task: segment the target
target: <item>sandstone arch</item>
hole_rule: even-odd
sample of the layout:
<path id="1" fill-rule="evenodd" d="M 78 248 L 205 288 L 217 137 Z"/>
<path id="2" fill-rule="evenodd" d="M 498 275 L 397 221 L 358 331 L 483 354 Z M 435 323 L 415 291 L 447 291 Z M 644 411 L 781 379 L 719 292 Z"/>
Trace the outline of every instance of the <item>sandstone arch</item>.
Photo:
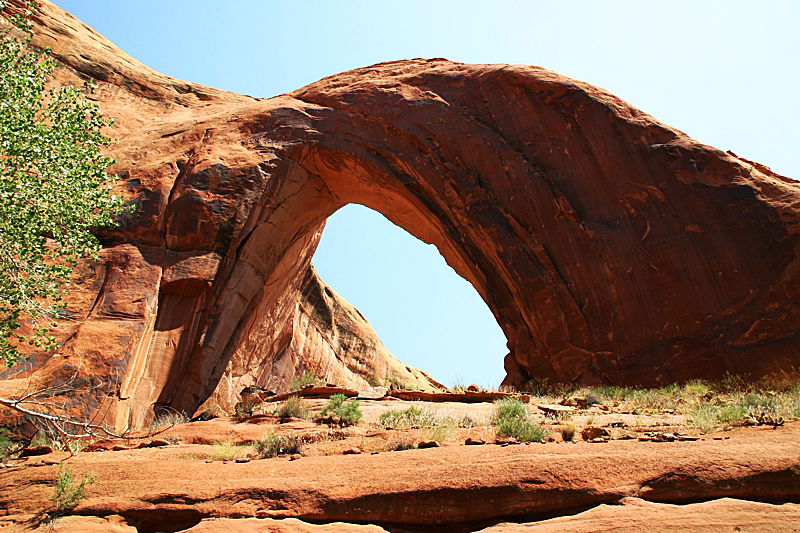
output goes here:
<path id="1" fill-rule="evenodd" d="M 647 385 L 696 377 L 717 378 L 725 372 L 763 374 L 800 363 L 800 263 L 797 258 L 800 186 L 760 165 L 700 144 L 598 88 L 532 66 L 466 65 L 440 60 L 399 61 L 347 72 L 268 101 L 242 97 L 167 78 L 144 68 L 53 6 L 47 4 L 38 22 L 37 45 L 50 45 L 63 65 L 59 81 L 68 82 L 90 75 L 101 82 L 97 97 L 107 114 L 116 118 L 121 143 L 114 149 L 125 192 L 140 208 L 119 230 L 102 234 L 106 248 L 102 262 L 79 278 L 73 306 L 82 324 L 66 327 L 62 358 L 81 356 L 119 378 L 97 405 L 114 411 L 120 424 L 142 405 L 158 403 L 191 412 L 221 386 L 230 397 L 247 371 L 280 357 L 299 342 L 292 319 L 324 219 L 345 203 L 358 203 L 374 209 L 421 240 L 436 245 L 446 261 L 478 290 L 508 337 L 507 383 L 519 383 L 533 375 L 568 381 Z"/>

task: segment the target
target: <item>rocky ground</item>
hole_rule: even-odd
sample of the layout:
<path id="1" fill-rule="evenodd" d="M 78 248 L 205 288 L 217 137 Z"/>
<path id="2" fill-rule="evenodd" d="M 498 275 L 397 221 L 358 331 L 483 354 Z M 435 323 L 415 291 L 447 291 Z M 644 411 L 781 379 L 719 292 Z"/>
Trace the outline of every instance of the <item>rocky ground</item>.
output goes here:
<path id="1" fill-rule="evenodd" d="M 713 429 L 705 434 L 676 412 L 633 413 L 623 404 L 597 405 L 547 417 L 548 405 L 531 401 L 531 417 L 547 429 L 546 443 L 524 443 L 495 435 L 492 403 L 420 402 L 385 399 L 360 401 L 363 420 L 353 427 L 339 428 L 297 418 L 282 420 L 270 413 L 277 404 L 266 404 L 257 415 L 244 419 L 224 418 L 167 426 L 144 438 L 93 444 L 73 456 L 61 451 L 9 461 L 0 472 L 0 531 L 206 532 L 328 532 L 479 531 L 495 533 L 561 531 L 795 531 L 800 530 L 800 424 Z M 70 514 L 52 521 L 54 485 L 61 463 L 72 467 L 78 479 L 88 471 L 96 479 Z M 260 460 L 253 444 L 268 434 L 295 436 L 303 441 L 300 452 Z M 383 412 L 413 407 L 428 415 L 423 427 L 386 428 L 378 423 Z M 562 433 L 565 426 L 575 426 L 574 442 L 565 442 Z M 327 400 L 306 400 L 311 408 L 320 409 Z M 419 449 L 418 445 L 437 439 L 442 445 Z"/>

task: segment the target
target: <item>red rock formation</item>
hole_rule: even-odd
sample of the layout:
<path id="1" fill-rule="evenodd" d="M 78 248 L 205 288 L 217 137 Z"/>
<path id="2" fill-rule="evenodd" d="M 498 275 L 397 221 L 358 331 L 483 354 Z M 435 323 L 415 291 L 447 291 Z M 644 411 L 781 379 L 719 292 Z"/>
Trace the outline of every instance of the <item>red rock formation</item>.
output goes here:
<path id="1" fill-rule="evenodd" d="M 298 347 L 318 344 L 296 307 L 325 218 L 348 202 L 373 208 L 426 243 L 434 243 L 450 265 L 479 291 L 508 337 L 507 384 L 518 384 L 535 375 L 562 381 L 649 385 L 696 377 L 717 378 L 727 372 L 760 375 L 800 364 L 800 262 L 797 258 L 800 185 L 763 167 L 698 143 L 596 87 L 536 67 L 499 65 L 464 65 L 442 60 L 417 60 L 388 63 L 335 75 L 290 94 L 264 101 L 173 80 L 145 68 L 73 18 L 44 2 L 36 21 L 34 44 L 51 46 L 60 64 L 59 83 L 77 82 L 90 75 L 99 83 L 95 98 L 116 125 L 113 134 L 122 140 L 113 150 L 122 193 L 139 207 L 117 230 L 103 232 L 104 256 L 82 283 L 78 278 L 71 310 L 80 323 L 65 324 L 59 364 L 91 360 L 96 377 L 108 381 L 102 401 L 119 423 L 141 419 L 131 413 L 156 403 L 191 412 L 214 392 L 224 375 L 236 385 L 268 378 L 250 374 L 254 360 L 283 369 L 281 357 L 298 357 Z"/>
<path id="2" fill-rule="evenodd" d="M 97 479 L 73 513 L 86 516 L 122 516 L 140 531 L 163 531 L 166 524 L 175 531 L 189 528 L 206 518 L 293 518 L 319 523 L 342 521 L 415 530 L 471 531 L 502 520 L 532 520 L 560 516 L 561 531 L 602 531 L 599 524 L 612 522 L 615 515 L 601 504 L 628 503 L 636 497 L 644 509 L 617 509 L 624 524 L 647 518 L 664 520 L 664 508 L 645 503 L 680 504 L 727 499 L 728 519 L 721 511 L 705 517 L 705 523 L 732 527 L 748 517 L 738 514 L 759 507 L 752 502 L 794 502 L 800 489 L 800 464 L 796 445 L 800 430 L 796 422 L 776 430 L 765 428 L 739 429 L 730 433 L 730 440 L 705 439 L 697 442 L 645 443 L 634 441 L 568 444 L 453 446 L 399 452 L 305 457 L 293 461 L 282 458 L 254 460 L 244 464 L 216 461 L 208 464 L 196 458 L 211 450 L 187 446 L 175 446 L 78 454 L 68 462 L 78 475 L 89 470 Z M 46 510 L 59 466 L 54 463 L 33 467 L 22 464 L 0 471 L 4 490 L 0 491 L 0 530 L 6 521 L 13 525 Z M 759 521 L 772 527 L 796 521 L 800 511 L 797 505 L 762 506 Z M 689 521 L 683 530 L 691 531 L 691 521 L 704 523 L 696 511 L 690 516 L 676 516 Z M 237 524 L 227 521 L 211 531 L 234 531 Z M 236 423 L 250 433 L 257 435 L 258 425 Z M 575 516 L 575 530 L 570 515 L 582 509 L 593 509 L 585 514 Z M 500 527 L 488 531 L 519 531 Z M 553 531 L 542 521 L 541 530 Z"/>

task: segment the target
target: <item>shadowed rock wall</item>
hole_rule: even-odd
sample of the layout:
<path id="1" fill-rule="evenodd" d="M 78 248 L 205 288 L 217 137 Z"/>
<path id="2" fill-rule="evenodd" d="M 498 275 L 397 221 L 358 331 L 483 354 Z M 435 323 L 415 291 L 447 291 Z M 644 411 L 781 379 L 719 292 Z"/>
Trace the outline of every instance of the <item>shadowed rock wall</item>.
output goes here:
<path id="1" fill-rule="evenodd" d="M 140 65 L 74 19 L 46 2 L 36 20 L 35 45 L 50 45 L 62 65 L 57 74 L 60 84 L 94 77 L 100 86 L 93 97 L 116 123 L 113 134 L 122 140 L 113 149 L 121 192 L 139 207 L 117 230 L 102 232 L 105 252 L 81 286 L 77 280 L 71 309 L 79 323 L 65 324 L 58 364 L 97 353 L 98 367 L 116 369 L 100 403 L 121 424 L 138 416 L 131 414 L 154 402 L 190 412 L 212 395 L 222 379 L 229 398 L 234 384 L 271 379 L 255 370 L 252 361 L 269 366 L 310 343 L 314 333 L 302 320 L 320 321 L 298 302 L 325 219 L 343 205 L 357 203 L 373 208 L 426 243 L 435 244 L 448 263 L 477 289 L 508 337 L 507 384 L 520 384 L 533 375 L 561 381 L 644 385 L 746 372 L 756 376 L 800 364 L 800 263 L 797 258 L 800 185 L 759 165 L 698 143 L 598 88 L 534 66 L 467 65 L 441 60 L 400 61 L 346 72 L 270 100 L 253 99 L 167 78 Z M 350 357 L 351 344 L 336 343 L 340 357 Z"/>

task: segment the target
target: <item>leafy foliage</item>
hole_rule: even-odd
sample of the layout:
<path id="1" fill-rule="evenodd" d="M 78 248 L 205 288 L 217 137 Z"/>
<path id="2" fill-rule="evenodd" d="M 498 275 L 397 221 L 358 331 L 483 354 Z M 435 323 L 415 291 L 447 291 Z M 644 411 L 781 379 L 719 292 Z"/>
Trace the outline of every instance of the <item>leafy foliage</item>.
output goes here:
<path id="1" fill-rule="evenodd" d="M 62 465 L 58 472 L 54 489 L 53 500 L 55 507 L 54 515 L 62 515 L 76 507 L 79 502 L 84 496 L 84 490 L 86 486 L 95 483 L 95 478 L 87 471 L 82 480 L 74 479 L 72 467 Z"/>
<path id="2" fill-rule="evenodd" d="M 320 417 L 329 417 L 333 423 L 342 426 L 348 426 L 357 424 L 363 417 L 358 400 L 345 401 L 347 397 L 343 394 L 336 394 L 330 397 L 328 402 L 319 413 Z"/>
<path id="3" fill-rule="evenodd" d="M 114 181 L 105 170 L 114 162 L 100 151 L 111 143 L 100 131 L 112 124 L 104 119 L 98 107 L 86 100 L 81 89 L 70 87 L 46 90 L 46 80 L 57 64 L 48 58 L 49 50 L 35 50 L 29 47 L 30 37 L 20 40 L 9 37 L 12 29 L 8 21 L 3 21 L 5 35 L 0 38 L 0 357 L 9 367 L 20 357 L 19 346 L 24 343 L 50 350 L 55 347 L 55 340 L 47 334 L 58 312 L 58 305 L 77 260 L 95 255 L 99 249 L 98 241 L 91 232 L 92 228 L 110 226 L 123 208 L 122 200 L 111 194 L 110 187 Z M 26 317 L 32 321 L 32 331 L 20 334 L 20 321 Z M 83 90 L 92 91 L 88 84 Z"/>

